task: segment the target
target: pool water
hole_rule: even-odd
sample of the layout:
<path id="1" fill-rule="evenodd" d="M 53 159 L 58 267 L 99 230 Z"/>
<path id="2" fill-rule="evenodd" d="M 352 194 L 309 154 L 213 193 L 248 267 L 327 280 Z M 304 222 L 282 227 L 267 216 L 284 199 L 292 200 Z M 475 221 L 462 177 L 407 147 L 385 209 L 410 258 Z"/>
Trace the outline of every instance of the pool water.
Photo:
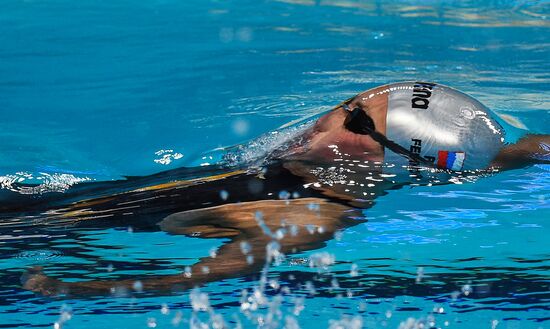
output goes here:
<path id="1" fill-rule="evenodd" d="M 9 204 L 14 189 L 24 193 L 16 183 L 37 184 L 43 193 L 58 194 L 79 183 L 148 175 L 175 168 L 212 165 L 217 159 L 219 147 L 244 143 L 290 122 L 317 115 L 356 93 L 382 84 L 406 80 L 435 81 L 469 93 L 504 118 L 515 130 L 550 134 L 549 2 L 543 1 L 373 1 L 333 0 L 228 1 L 166 0 L 128 1 L 4 0 L 0 14 L 0 202 Z M 550 326 L 550 223 L 550 168 L 544 164 L 473 180 L 438 186 L 409 186 L 387 192 L 364 211 L 361 223 L 343 230 L 314 250 L 290 255 L 254 273 L 210 282 L 196 290 L 160 295 L 140 289 L 139 281 L 151 276 L 177 274 L 224 245 L 226 238 L 207 239 L 168 233 L 155 226 L 142 231 L 129 225 L 43 226 L 19 213 L 16 220 L 4 216 L 0 228 L 0 327 L 172 328 L 271 327 L 304 328 L 546 328 Z M 34 266 L 42 266 L 44 274 L 65 281 L 136 279 L 135 292 L 89 297 L 51 297 L 22 289 L 21 276 Z"/>

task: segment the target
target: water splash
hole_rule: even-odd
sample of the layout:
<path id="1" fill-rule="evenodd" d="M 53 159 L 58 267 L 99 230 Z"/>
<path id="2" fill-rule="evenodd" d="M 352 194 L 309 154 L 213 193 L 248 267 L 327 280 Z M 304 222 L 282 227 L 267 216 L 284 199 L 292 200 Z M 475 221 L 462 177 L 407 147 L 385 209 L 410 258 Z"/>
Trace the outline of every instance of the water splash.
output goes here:
<path id="1" fill-rule="evenodd" d="M 154 153 L 161 158 L 155 159 L 154 158 L 154 162 L 163 165 L 169 165 L 172 161 L 177 160 L 183 158 L 183 154 L 178 152 L 175 152 L 171 149 L 162 149 Z"/>
<path id="2" fill-rule="evenodd" d="M 16 172 L 18 173 L 0 176 L 0 189 L 3 189 L 22 194 L 30 195 L 47 193 L 50 192 L 64 192 L 77 183 L 91 181 L 92 179 L 88 177 L 78 177 L 71 174 L 61 173 L 45 173 L 41 172 L 37 175 L 27 172 Z"/>
<path id="3" fill-rule="evenodd" d="M 60 329 L 71 319 L 73 315 L 73 311 L 71 307 L 66 304 L 63 304 L 60 309 L 60 315 L 57 321 L 54 323 L 53 328 L 56 329 Z"/>
<path id="4" fill-rule="evenodd" d="M 309 265 L 311 268 L 315 268 L 321 271 L 327 271 L 331 265 L 335 264 L 335 257 L 334 255 L 327 252 L 319 252 L 312 254 L 309 258 Z"/>
<path id="5" fill-rule="evenodd" d="M 296 148 L 306 142 L 303 137 L 303 133 L 308 129 L 314 125 L 315 119 L 302 123 L 278 130 L 272 131 L 244 144 L 235 146 L 228 148 L 226 153 L 222 156 L 222 163 L 229 166 L 258 165 L 262 165 L 267 163 L 272 159 L 287 155 L 291 149 Z"/>

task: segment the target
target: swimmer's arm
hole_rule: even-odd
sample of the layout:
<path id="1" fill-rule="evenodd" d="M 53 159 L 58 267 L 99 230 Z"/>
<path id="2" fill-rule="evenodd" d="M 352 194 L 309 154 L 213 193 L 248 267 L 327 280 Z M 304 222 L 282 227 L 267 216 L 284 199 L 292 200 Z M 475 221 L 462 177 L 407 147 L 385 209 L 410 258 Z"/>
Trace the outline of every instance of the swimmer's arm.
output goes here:
<path id="1" fill-rule="evenodd" d="M 155 276 L 141 280 L 130 279 L 122 280 L 115 280 L 68 282 L 47 276 L 40 267 L 32 268 L 22 276 L 23 288 L 47 296 L 63 295 L 67 297 L 118 296 L 125 297 L 136 292 L 143 292 L 163 295 L 186 290 L 211 282 L 230 278 L 257 272 L 264 261 L 265 247 L 260 249 L 263 253 L 255 255 L 254 263 L 249 264 L 240 249 L 240 241 L 232 241 L 221 248 L 216 258 L 208 257 L 204 258 L 198 263 L 190 267 L 189 272 L 173 275 Z"/>
<path id="2" fill-rule="evenodd" d="M 258 273 L 266 262 L 266 246 L 275 238 L 265 233 L 266 227 L 273 233 L 286 226 L 290 227 L 295 226 L 297 231 L 289 230 L 283 238 L 277 238 L 281 254 L 288 254 L 321 248 L 340 229 L 360 223 L 361 211 L 321 199 L 311 198 L 286 200 L 268 200 L 252 202 L 246 202 L 202 209 L 198 211 L 184 212 L 160 223 L 162 229 L 173 234 L 190 235 L 197 231 L 204 238 L 230 239 L 220 247 L 215 255 L 201 258 L 199 262 L 190 267 L 190 271 L 174 275 L 148 277 L 142 280 L 136 285 L 136 279 L 68 282 L 47 276 L 40 268 L 33 268 L 22 276 L 23 288 L 45 295 L 63 295 L 71 297 L 125 294 L 136 290 L 156 294 L 164 294 L 188 289 L 211 282 Z M 259 224 L 255 216 L 259 210 L 263 215 L 263 225 Z M 306 227 L 311 225 L 323 229 L 313 233 Z M 250 250 L 244 253 L 242 249 L 242 242 L 248 243 Z M 319 207 L 313 210 L 307 208 L 313 203 Z"/>
<path id="3" fill-rule="evenodd" d="M 531 165 L 543 163 L 546 164 L 550 164 L 550 135 L 537 135 L 529 134 L 520 139 L 517 143 L 509 145 L 503 148 L 492 161 L 491 167 L 503 170 L 517 169 Z"/>

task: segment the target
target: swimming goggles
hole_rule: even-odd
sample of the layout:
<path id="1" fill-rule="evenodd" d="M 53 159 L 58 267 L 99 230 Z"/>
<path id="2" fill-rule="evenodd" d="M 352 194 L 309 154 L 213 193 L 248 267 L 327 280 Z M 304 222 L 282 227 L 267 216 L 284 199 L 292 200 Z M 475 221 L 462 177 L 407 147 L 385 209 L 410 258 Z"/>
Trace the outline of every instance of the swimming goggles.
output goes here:
<path id="1" fill-rule="evenodd" d="M 382 134 L 375 129 L 375 125 L 373 119 L 364 111 L 358 107 L 351 109 L 348 104 L 351 100 L 351 99 L 339 105 L 348 112 L 348 114 L 345 120 L 344 125 L 347 129 L 354 133 L 365 135 L 369 135 L 371 138 L 384 147 L 389 149 L 393 152 L 401 155 L 409 159 L 411 164 L 416 166 L 420 165 L 430 167 L 434 167 L 434 163 L 416 153 L 414 153 L 410 150 L 388 139 Z"/>

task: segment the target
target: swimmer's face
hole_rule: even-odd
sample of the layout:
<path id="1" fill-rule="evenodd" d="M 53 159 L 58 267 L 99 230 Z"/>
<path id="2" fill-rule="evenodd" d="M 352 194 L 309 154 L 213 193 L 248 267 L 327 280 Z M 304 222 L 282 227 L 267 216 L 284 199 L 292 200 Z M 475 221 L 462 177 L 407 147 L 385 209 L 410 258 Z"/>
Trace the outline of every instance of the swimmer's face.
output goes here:
<path id="1" fill-rule="evenodd" d="M 313 128 L 307 148 L 300 158 L 312 161 L 331 161 L 343 155 L 349 155 L 350 158 L 359 160 L 382 161 L 384 156 L 384 148 L 369 135 L 360 133 L 352 129 L 347 128 L 345 124 L 350 122 L 350 113 L 342 106 L 336 108 L 319 119 Z M 371 118 L 375 128 L 380 134 L 386 134 L 386 118 L 388 99 L 387 94 L 378 94 L 372 97 L 370 95 L 377 92 L 377 88 L 360 94 L 356 96 L 347 103 L 350 109 L 358 109 L 362 111 Z"/>

